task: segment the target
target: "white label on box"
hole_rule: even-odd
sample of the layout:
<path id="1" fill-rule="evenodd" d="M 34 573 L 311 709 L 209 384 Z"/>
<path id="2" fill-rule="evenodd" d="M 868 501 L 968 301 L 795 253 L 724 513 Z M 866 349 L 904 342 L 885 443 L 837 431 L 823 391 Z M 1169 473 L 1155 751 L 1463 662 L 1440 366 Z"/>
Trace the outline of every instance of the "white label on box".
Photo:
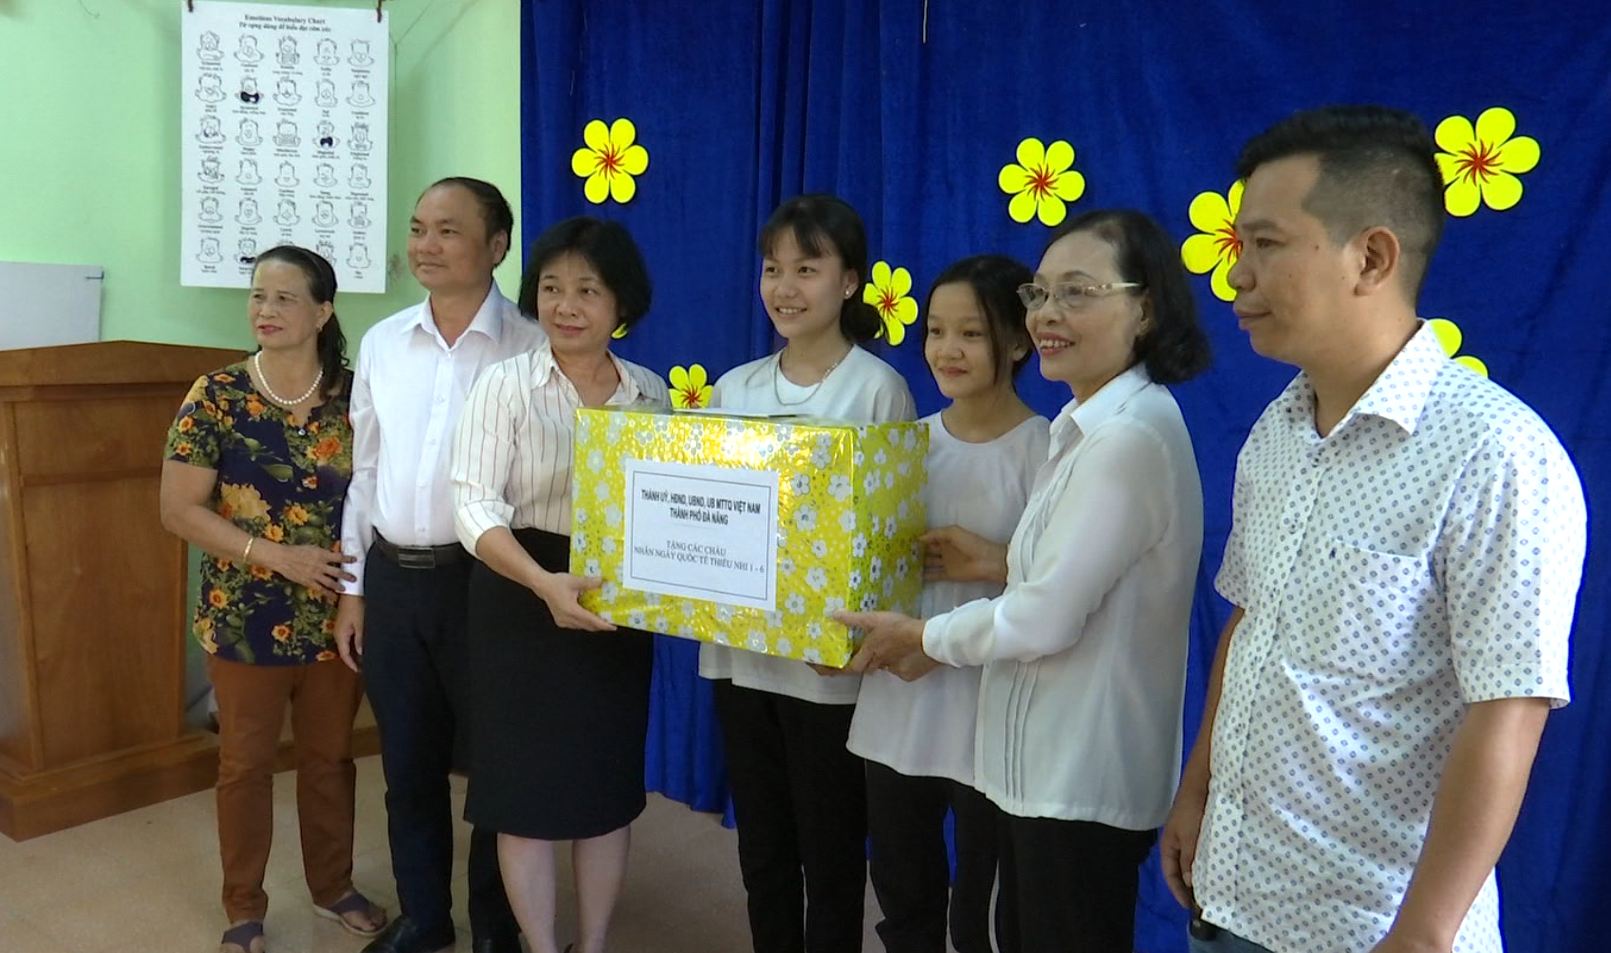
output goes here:
<path id="1" fill-rule="evenodd" d="M 772 611 L 776 608 L 777 573 L 776 569 L 779 481 L 778 472 L 628 459 L 624 467 L 626 496 L 625 553 L 622 584 L 630 589 Z"/>

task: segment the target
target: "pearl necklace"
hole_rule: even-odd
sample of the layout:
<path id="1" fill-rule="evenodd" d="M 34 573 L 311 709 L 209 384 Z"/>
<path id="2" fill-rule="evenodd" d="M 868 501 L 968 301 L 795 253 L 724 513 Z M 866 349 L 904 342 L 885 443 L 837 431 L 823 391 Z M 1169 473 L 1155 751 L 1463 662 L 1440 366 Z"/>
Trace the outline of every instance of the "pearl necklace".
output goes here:
<path id="1" fill-rule="evenodd" d="M 807 395 L 799 400 L 795 401 L 785 401 L 781 394 L 779 379 L 782 375 L 781 366 L 783 351 L 779 351 L 773 370 L 773 379 L 774 395 L 777 403 L 782 406 L 797 406 L 809 402 L 820 389 L 827 378 L 849 355 L 848 351 L 826 369 Z"/>
<path id="2" fill-rule="evenodd" d="M 312 383 L 302 395 L 295 399 L 287 399 L 277 394 L 272 388 L 268 382 L 261 366 L 261 350 L 253 355 L 253 366 L 257 374 L 258 380 L 267 396 L 276 403 L 288 407 L 296 406 L 308 400 L 315 392 L 322 380 L 322 366 L 318 371 Z"/>

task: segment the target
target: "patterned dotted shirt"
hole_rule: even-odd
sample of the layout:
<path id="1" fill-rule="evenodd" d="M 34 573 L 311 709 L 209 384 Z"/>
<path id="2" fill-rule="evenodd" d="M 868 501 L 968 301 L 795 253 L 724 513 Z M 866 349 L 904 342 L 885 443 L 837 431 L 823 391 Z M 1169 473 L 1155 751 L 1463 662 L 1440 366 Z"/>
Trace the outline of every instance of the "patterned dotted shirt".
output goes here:
<path id="1" fill-rule="evenodd" d="M 1520 399 L 1447 358 L 1425 324 L 1325 439 L 1314 430 L 1312 385 L 1301 373 L 1257 420 L 1239 457 L 1234 494 L 1234 519 L 1216 587 L 1246 613 L 1232 639 L 1212 741 L 1210 793 L 1194 869 L 1195 895 L 1206 919 L 1277 953 L 1369 950 L 1389 930 L 1420 852 L 1453 735 L 1470 703 L 1531 695 L 1566 704 L 1568 639 L 1586 543 L 1586 509 L 1577 473 L 1555 436 Z M 1491 873 L 1460 930 L 1454 953 L 1500 953 L 1497 886 Z"/>

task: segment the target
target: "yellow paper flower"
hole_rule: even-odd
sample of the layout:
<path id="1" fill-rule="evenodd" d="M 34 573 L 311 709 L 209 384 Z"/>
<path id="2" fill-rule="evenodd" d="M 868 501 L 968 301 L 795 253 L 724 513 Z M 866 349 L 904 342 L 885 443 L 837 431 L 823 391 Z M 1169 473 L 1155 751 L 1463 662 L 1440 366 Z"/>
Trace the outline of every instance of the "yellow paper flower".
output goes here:
<path id="1" fill-rule="evenodd" d="M 1065 140 L 1057 140 L 1046 146 L 1039 139 L 1031 137 L 1020 141 L 1016 151 L 1017 162 L 1004 165 L 998 176 L 998 184 L 1002 191 L 1014 196 L 1008 207 L 1009 215 L 1015 222 L 1026 223 L 1037 214 L 1043 226 L 1056 227 L 1066 217 L 1066 204 L 1076 201 L 1084 192 L 1085 182 L 1082 174 L 1072 169 L 1075 156 L 1074 148 Z"/>
<path id="2" fill-rule="evenodd" d="M 1481 203 L 1496 211 L 1509 210 L 1521 200 L 1523 187 L 1517 175 L 1531 171 L 1540 160 L 1540 144 L 1529 136 L 1512 137 L 1516 128 L 1515 116 L 1504 107 L 1492 107 L 1478 116 L 1475 126 L 1462 115 L 1449 116 L 1437 125 L 1434 137 L 1442 151 L 1435 155 L 1446 184 L 1445 205 L 1451 216 L 1464 217 L 1473 214 Z"/>
<path id="3" fill-rule="evenodd" d="M 620 324 L 612 331 L 611 335 L 612 339 L 619 340 L 625 338 L 630 328 L 624 324 Z"/>
<path id="4" fill-rule="evenodd" d="M 1239 258 L 1243 245 L 1235 230 L 1235 224 L 1245 183 L 1239 180 L 1232 184 L 1224 196 L 1212 191 L 1202 192 L 1193 199 L 1188 212 L 1189 220 L 1200 231 L 1186 239 L 1181 248 L 1183 264 L 1194 274 L 1203 274 L 1212 271 L 1211 287 L 1216 297 L 1224 301 L 1233 301 L 1237 294 L 1229 283 L 1228 274 Z"/>
<path id="5" fill-rule="evenodd" d="M 685 368 L 681 366 L 673 366 L 668 375 L 671 386 L 671 395 L 673 406 L 683 409 L 702 408 L 708 406 L 713 388 L 708 382 L 707 370 L 701 365 L 696 363 Z"/>
<path id="6" fill-rule="evenodd" d="M 608 196 L 621 205 L 629 202 L 635 195 L 636 187 L 634 176 L 643 174 L 648 165 L 649 155 L 643 146 L 634 143 L 636 132 L 634 124 L 627 118 L 619 118 L 607 127 L 603 120 L 596 119 L 588 123 L 584 130 L 585 147 L 575 150 L 572 159 L 573 172 L 585 180 L 584 193 L 589 202 L 601 205 Z"/>
<path id="7" fill-rule="evenodd" d="M 884 325 L 884 335 L 891 345 L 898 345 L 904 340 L 905 328 L 916 320 L 918 308 L 914 300 L 909 296 L 912 286 L 911 275 L 905 267 L 891 268 L 887 262 L 879 261 L 872 265 L 870 282 L 863 287 L 863 300 L 878 310 Z"/>
<path id="8" fill-rule="evenodd" d="M 1457 355 L 1463 340 L 1463 334 L 1455 322 L 1442 318 L 1432 318 L 1428 322 L 1446 354 L 1459 363 L 1485 377 L 1489 376 L 1487 367 L 1483 361 L 1470 355 Z"/>

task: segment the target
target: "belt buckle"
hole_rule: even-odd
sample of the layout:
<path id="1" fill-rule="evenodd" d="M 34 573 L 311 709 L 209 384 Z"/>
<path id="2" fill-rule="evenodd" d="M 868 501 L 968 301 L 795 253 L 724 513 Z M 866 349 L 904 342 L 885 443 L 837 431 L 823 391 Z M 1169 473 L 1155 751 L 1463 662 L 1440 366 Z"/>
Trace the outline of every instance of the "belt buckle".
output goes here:
<path id="1" fill-rule="evenodd" d="M 435 552 L 428 548 L 398 547 L 397 552 L 397 562 L 400 567 L 413 570 L 430 570 L 436 568 Z"/>

